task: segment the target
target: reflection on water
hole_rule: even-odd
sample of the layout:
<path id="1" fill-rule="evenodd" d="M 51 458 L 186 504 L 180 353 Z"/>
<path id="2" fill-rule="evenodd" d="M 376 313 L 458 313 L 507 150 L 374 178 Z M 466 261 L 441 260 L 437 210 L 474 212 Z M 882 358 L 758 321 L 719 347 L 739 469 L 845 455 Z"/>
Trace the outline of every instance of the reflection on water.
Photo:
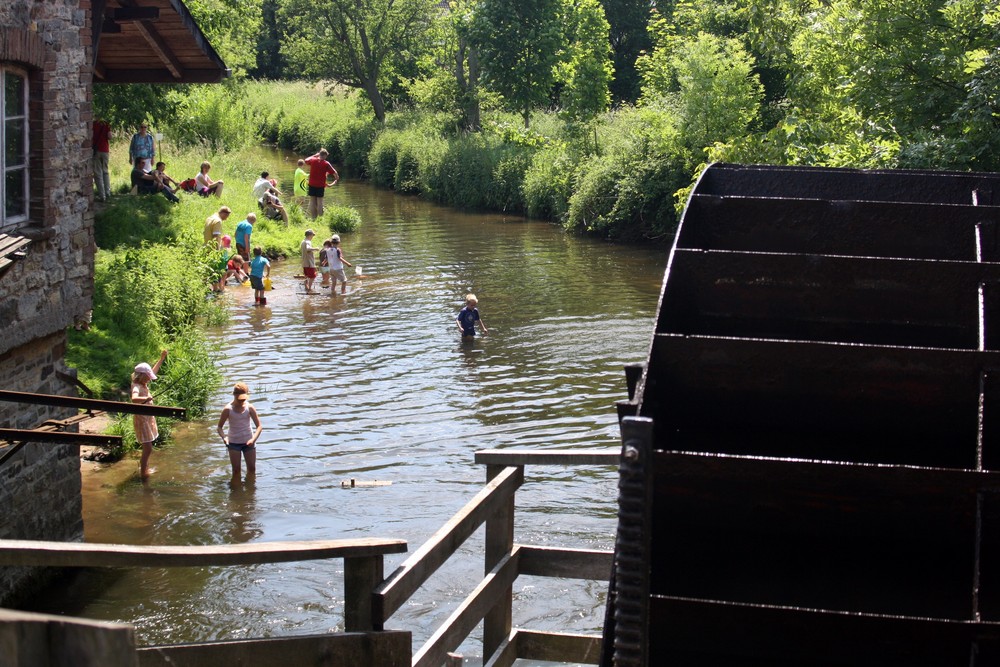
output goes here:
<path id="1" fill-rule="evenodd" d="M 347 295 L 304 295 L 296 261 L 274 263 L 267 307 L 254 308 L 249 287 L 227 290 L 232 322 L 215 333 L 225 381 L 205 418 L 176 428 L 174 443 L 154 454 L 158 472 L 148 484 L 110 481 L 122 473 L 108 470 L 85 478 L 85 527 L 88 541 L 148 544 L 197 544 L 366 537 L 406 538 L 411 553 L 479 490 L 486 471 L 473 463 L 473 452 L 486 448 L 556 448 L 618 445 L 615 401 L 626 398 L 623 364 L 645 359 L 665 260 L 664 250 L 616 246 L 569 237 L 551 225 L 485 214 L 462 214 L 351 182 L 332 189 L 332 200 L 356 206 L 364 222 L 359 232 L 342 235 L 345 256 L 364 267 L 364 280 L 351 274 Z M 142 644 L 324 632 L 343 628 L 343 563 L 337 560 L 246 567 L 87 573 L 79 585 L 48 607 L 95 618 L 133 622 Z M 546 545 L 611 549 L 615 523 L 616 477 L 614 469 L 529 468 L 517 498 L 516 541 Z M 546 630 L 599 632 L 607 583 L 524 578 L 516 583 L 514 624 Z M 481 531 L 391 619 L 387 627 L 411 630 L 420 644 L 474 586 L 483 570 Z M 257 482 L 230 489 L 228 454 L 214 431 L 218 415 L 234 382 L 246 381 L 265 429 L 258 445 Z M 490 335 L 463 344 L 453 321 L 468 291 L 475 292 Z M 390 485 L 345 489 L 340 483 L 350 479 L 389 481 Z M 406 556 L 387 556 L 386 573 Z M 479 641 L 469 641 L 462 651 L 475 656 Z"/>

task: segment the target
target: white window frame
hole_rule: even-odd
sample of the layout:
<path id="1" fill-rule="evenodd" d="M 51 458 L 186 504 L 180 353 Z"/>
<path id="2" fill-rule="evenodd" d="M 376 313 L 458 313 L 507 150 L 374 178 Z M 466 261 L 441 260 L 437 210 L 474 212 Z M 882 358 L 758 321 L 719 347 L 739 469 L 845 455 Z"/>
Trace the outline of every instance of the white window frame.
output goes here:
<path id="1" fill-rule="evenodd" d="M 29 79 L 26 71 L 10 66 L 0 65 L 0 231 L 28 221 L 29 216 L 30 186 L 29 171 L 29 118 L 28 97 Z M 6 145 L 6 137 L 8 122 L 22 120 L 24 127 L 22 152 L 24 159 L 23 163 L 15 164 L 7 164 Z M 6 190 L 8 174 L 20 172 L 23 180 L 24 198 L 24 210 L 11 213 L 7 211 Z M 23 96 L 18 113 L 7 115 L 7 76 L 16 76 L 23 80 L 22 92 Z"/>

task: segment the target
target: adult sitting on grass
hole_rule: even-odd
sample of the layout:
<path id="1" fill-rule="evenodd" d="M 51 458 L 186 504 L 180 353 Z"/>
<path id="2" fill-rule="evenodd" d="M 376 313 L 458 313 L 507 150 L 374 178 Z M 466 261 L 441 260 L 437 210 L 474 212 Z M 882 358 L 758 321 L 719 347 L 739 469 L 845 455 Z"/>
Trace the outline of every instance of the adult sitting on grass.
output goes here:
<path id="1" fill-rule="evenodd" d="M 212 180 L 208 173 L 211 168 L 211 164 L 207 161 L 201 163 L 199 174 L 195 177 L 196 185 L 196 190 L 203 196 L 207 196 L 213 194 L 218 197 L 221 197 L 224 185 L 223 180 Z"/>
<path id="2" fill-rule="evenodd" d="M 261 173 L 261 177 L 256 181 L 252 187 L 252 193 L 263 213 L 266 218 L 273 219 L 282 219 L 285 224 L 288 225 L 288 215 L 286 210 L 279 198 L 280 193 L 276 188 L 273 180 L 268 178 L 269 174 L 267 171 Z"/>
<path id="3" fill-rule="evenodd" d="M 177 203 L 179 200 L 169 187 L 161 184 L 160 180 L 153 174 L 144 170 L 144 159 L 138 156 L 134 161 L 134 165 L 130 177 L 134 192 L 138 194 L 154 194 L 160 191 L 170 202 Z"/>
<path id="4" fill-rule="evenodd" d="M 154 170 L 152 174 L 157 180 L 158 184 L 163 188 L 169 190 L 171 194 L 175 194 L 180 188 L 180 184 L 171 177 L 165 173 L 165 163 L 161 161 L 157 162 Z"/>

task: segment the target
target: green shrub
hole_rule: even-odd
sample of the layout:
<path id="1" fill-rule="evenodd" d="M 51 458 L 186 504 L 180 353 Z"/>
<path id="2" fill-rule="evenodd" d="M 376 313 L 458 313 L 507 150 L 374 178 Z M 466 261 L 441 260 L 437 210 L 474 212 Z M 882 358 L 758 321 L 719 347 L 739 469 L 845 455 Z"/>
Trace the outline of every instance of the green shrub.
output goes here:
<path id="1" fill-rule="evenodd" d="M 373 143 L 368 158 L 368 174 L 373 184 L 380 187 L 393 187 L 395 180 L 399 154 L 401 147 L 401 132 L 388 130 L 379 134 Z"/>
<path id="2" fill-rule="evenodd" d="M 499 158 L 493 171 L 492 182 L 487 194 L 486 207 L 490 209 L 513 214 L 524 214 L 526 209 L 523 185 L 526 173 L 531 163 L 532 155 L 532 150 L 514 146 L 501 149 Z"/>
<path id="3" fill-rule="evenodd" d="M 568 213 L 570 196 L 572 195 L 574 179 L 578 168 L 578 159 L 570 154 L 564 145 L 554 143 L 535 153 L 524 177 L 523 189 L 527 216 L 538 218 L 564 222 Z"/>
<path id="4" fill-rule="evenodd" d="M 322 215 L 318 219 L 318 223 L 324 223 L 332 233 L 343 233 L 356 231 L 362 222 L 361 217 L 357 210 L 350 207 L 336 206 L 326 206 Z"/>
<path id="5" fill-rule="evenodd" d="M 421 139 L 412 138 L 400 144 L 394 176 L 393 185 L 397 193 L 416 194 L 421 192 L 421 156 L 425 153 L 428 142 Z"/>

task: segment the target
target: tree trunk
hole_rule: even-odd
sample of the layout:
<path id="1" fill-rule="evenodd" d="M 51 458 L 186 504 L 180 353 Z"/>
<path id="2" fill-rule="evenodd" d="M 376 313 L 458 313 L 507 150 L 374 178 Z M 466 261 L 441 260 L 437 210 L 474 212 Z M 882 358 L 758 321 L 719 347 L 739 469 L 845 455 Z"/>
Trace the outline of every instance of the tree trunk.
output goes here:
<path id="1" fill-rule="evenodd" d="M 468 93 L 467 102 L 465 110 L 466 124 L 470 131 L 478 132 L 481 128 L 480 104 L 478 87 L 479 75 L 478 50 L 474 47 L 470 47 L 468 55 Z"/>
<path id="2" fill-rule="evenodd" d="M 365 91 L 373 107 L 376 118 L 380 124 L 384 124 L 385 120 L 385 107 L 384 102 L 377 85 L 376 81 L 369 79 L 365 79 L 363 83 Z"/>

